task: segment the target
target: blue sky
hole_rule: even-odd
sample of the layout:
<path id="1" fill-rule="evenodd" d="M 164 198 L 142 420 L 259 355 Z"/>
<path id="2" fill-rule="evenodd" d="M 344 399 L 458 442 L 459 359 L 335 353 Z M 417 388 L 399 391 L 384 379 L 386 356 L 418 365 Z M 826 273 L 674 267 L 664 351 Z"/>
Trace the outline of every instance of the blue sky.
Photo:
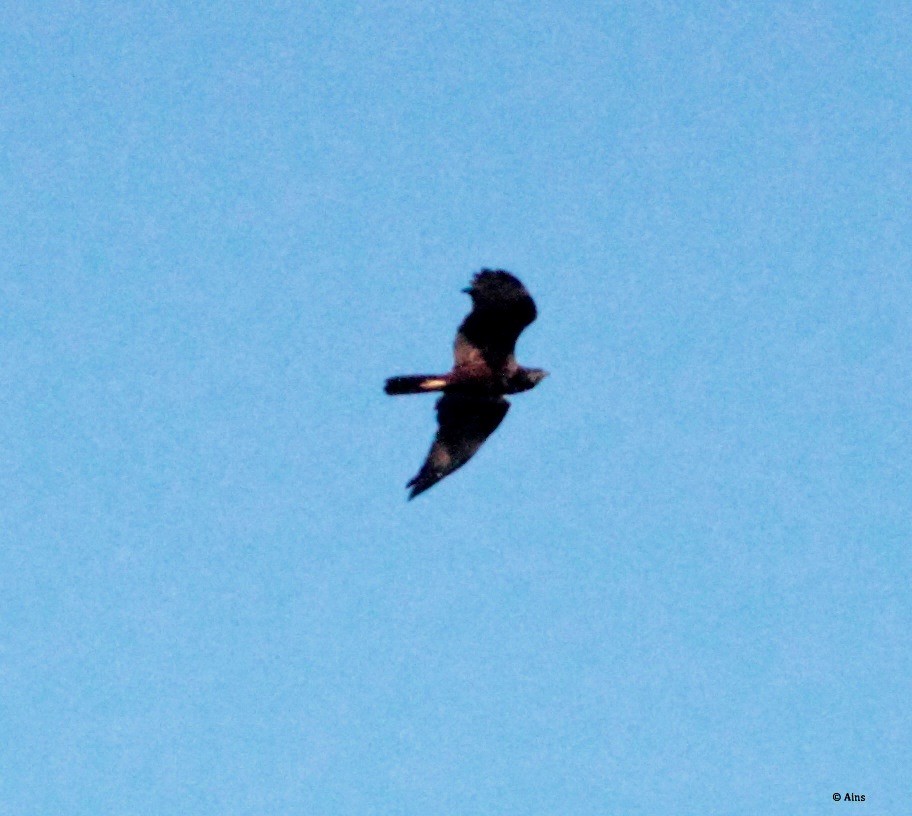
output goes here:
<path id="1" fill-rule="evenodd" d="M 0 534 L 0 812 L 31 814 L 829 814 L 851 806 L 882 815 L 908 813 L 912 796 L 912 560 L 912 103 L 911 8 L 903 3 L 588 3 L 439 4 L 11 2 L 3 8 L 0 38 L 0 305 Z M 483 265 L 513 270 L 536 297 L 540 318 L 519 340 L 520 361 L 552 371 L 542 386 L 515 398 L 509 417 L 468 466 L 409 504 L 403 486 L 419 467 L 434 430 L 432 397 L 386 398 L 381 382 L 391 374 L 446 370 L 455 329 L 470 303 L 459 291 Z M 833 792 L 865 794 L 866 804 L 834 804 Z"/>

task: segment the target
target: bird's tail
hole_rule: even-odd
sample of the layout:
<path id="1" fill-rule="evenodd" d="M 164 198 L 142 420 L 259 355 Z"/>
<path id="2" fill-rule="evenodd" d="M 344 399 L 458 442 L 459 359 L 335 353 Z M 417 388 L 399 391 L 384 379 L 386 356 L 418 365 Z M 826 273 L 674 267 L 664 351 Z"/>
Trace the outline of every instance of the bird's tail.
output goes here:
<path id="1" fill-rule="evenodd" d="M 448 383 L 448 379 L 444 376 L 436 375 L 408 375 L 392 377 L 386 380 L 384 391 L 390 395 L 398 395 L 422 393 L 433 391 L 442 391 Z"/>

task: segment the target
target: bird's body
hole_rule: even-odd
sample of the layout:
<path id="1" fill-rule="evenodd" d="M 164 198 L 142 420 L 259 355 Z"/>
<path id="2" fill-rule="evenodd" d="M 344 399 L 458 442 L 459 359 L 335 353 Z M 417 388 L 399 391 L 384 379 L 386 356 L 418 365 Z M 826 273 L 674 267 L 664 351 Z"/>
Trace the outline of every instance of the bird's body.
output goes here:
<path id="1" fill-rule="evenodd" d="M 409 375 L 388 378 L 385 387 L 386 394 L 397 395 L 436 391 L 444 394 L 437 402 L 438 431 L 424 464 L 418 474 L 407 485 L 412 488 L 409 498 L 413 498 L 467 462 L 500 423 L 509 409 L 509 403 L 502 397 L 531 389 L 548 375 L 543 369 L 525 368 L 516 362 L 514 354 L 516 341 L 522 330 L 536 319 L 536 307 L 529 293 L 517 278 L 504 270 L 483 270 L 473 277 L 472 285 L 464 291 L 472 296 L 473 309 L 460 325 L 454 346 L 454 367 L 449 373 L 436 375 Z"/>
<path id="2" fill-rule="evenodd" d="M 446 374 L 432 375 L 412 375 L 388 378 L 384 391 L 391 395 L 399 395 L 440 391 L 480 396 L 499 396 L 520 393 L 534 387 L 541 380 L 533 377 L 529 372 L 537 372 L 541 369 L 527 369 L 519 367 L 514 371 L 495 374 L 486 367 L 475 367 L 461 366 Z"/>

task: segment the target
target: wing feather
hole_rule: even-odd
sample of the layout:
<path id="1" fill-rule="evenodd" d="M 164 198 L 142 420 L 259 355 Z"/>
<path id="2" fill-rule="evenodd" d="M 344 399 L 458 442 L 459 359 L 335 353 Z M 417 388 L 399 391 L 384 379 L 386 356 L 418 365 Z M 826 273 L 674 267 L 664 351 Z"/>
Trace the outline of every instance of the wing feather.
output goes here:
<path id="1" fill-rule="evenodd" d="M 478 450 L 484 442 L 499 425 L 509 409 L 509 402 L 502 398 L 484 398 L 455 394 L 446 394 L 437 401 L 438 430 L 424 463 L 418 473 L 407 485 L 411 490 L 409 497 L 411 499 L 423 492 L 465 464 Z"/>
<path id="2" fill-rule="evenodd" d="M 514 276 L 504 270 L 484 270 L 473 277 L 472 286 L 466 290 L 473 298 L 473 308 L 460 325 L 454 347 L 455 366 L 473 366 L 483 361 L 493 372 L 501 372 L 514 355 L 516 341 L 524 328 L 534 321 L 537 315 L 535 303 L 522 283 Z"/>

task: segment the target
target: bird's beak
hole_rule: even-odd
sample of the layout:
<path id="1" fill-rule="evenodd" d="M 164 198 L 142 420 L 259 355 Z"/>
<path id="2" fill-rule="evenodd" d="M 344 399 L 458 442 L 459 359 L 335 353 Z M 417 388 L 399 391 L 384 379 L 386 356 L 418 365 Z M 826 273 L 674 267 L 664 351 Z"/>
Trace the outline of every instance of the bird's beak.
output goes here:
<path id="1" fill-rule="evenodd" d="M 468 294 L 472 294 L 473 290 L 473 288 L 471 287 L 467 287 L 461 290 L 464 293 Z"/>

